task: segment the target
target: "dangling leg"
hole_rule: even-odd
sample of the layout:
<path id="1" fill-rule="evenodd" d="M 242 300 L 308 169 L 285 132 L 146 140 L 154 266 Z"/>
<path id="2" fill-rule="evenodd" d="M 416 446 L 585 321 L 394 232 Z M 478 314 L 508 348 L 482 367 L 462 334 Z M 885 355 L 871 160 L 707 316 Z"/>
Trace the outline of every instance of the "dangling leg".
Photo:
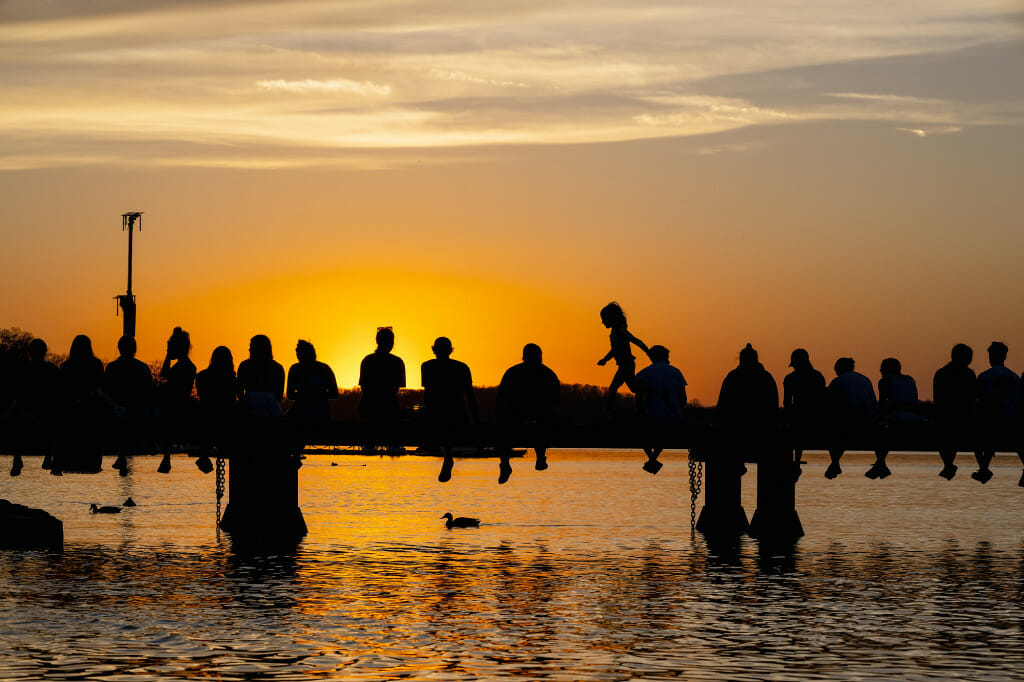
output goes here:
<path id="1" fill-rule="evenodd" d="M 643 470 L 647 471 L 653 475 L 657 474 L 664 465 L 657 459 L 663 450 L 662 448 L 644 447 L 643 449 L 646 454 L 648 459 L 642 466 Z"/>
<path id="2" fill-rule="evenodd" d="M 989 467 L 994 455 L 993 451 L 975 451 L 976 460 L 978 464 L 978 470 L 970 475 L 972 478 L 984 484 L 988 482 L 993 476 Z"/>
<path id="3" fill-rule="evenodd" d="M 840 466 L 840 459 L 845 450 L 841 449 L 830 449 L 830 463 L 825 473 L 825 477 L 831 480 L 835 478 L 843 472 Z"/>

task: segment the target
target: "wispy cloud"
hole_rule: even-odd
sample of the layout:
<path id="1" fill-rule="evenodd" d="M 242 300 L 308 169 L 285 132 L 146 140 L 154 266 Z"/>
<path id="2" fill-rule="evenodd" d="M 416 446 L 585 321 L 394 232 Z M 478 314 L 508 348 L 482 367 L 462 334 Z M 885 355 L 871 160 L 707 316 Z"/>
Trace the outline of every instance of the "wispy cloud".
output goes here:
<path id="1" fill-rule="evenodd" d="M 229 162 L 262 165 L 278 155 L 290 162 L 308 156 L 314 164 L 346 150 L 441 148 L 517 144 L 571 144 L 707 134 L 745 127 L 820 121 L 878 121 L 930 135 L 974 125 L 1024 122 L 1024 106 L 1010 95 L 997 102 L 965 94 L 961 99 L 924 97 L 893 88 L 880 65 L 869 78 L 841 80 L 812 92 L 807 86 L 781 87 L 779 83 L 805 81 L 782 76 L 825 64 L 836 68 L 917 53 L 950 54 L 961 48 L 1024 39 L 1024 26 L 1005 17 L 1000 1 L 979 0 L 966 10 L 960 1 L 845 0 L 809 6 L 790 0 L 693 2 L 684 4 L 619 0 L 501 3 L 334 0 L 177 2 L 167 0 L 141 5 L 124 0 L 110 0 L 98 11 L 89 3 L 66 15 L 60 3 L 5 7 L 0 29 L 4 105 L 0 110 L 0 140 L 37 140 L 40 165 L 68 155 L 42 152 L 48 139 L 57 148 L 66 134 L 80 138 L 79 158 L 102 164 L 113 155 L 111 142 L 207 145 L 211 164 L 219 162 L 220 144 L 241 152 Z M 744 87 L 708 94 L 709 84 L 743 76 Z M 190 148 L 173 162 L 205 156 Z M 33 163 L 23 148 L 16 163 Z"/>
<path id="2" fill-rule="evenodd" d="M 946 127 L 924 128 L 913 128 L 897 127 L 898 131 L 906 132 L 922 138 L 928 137 L 930 135 L 939 135 L 957 133 L 962 131 L 962 128 L 958 126 L 944 126 Z"/>
<path id="3" fill-rule="evenodd" d="M 342 93 L 366 96 L 385 96 L 391 94 L 391 86 L 366 81 L 360 82 L 344 79 L 322 80 L 309 79 L 301 80 L 259 80 L 256 85 L 260 90 L 275 91 L 281 91 L 304 94 L 309 93 Z"/>

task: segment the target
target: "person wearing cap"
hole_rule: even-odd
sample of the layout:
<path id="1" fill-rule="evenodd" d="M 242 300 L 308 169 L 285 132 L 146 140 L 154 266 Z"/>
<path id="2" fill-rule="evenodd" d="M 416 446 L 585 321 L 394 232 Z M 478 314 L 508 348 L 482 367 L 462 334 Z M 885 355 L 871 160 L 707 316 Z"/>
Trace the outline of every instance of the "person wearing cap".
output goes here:
<path id="1" fill-rule="evenodd" d="M 829 450 L 830 463 L 825 473 L 826 478 L 833 479 L 842 473 L 840 459 L 849 441 L 865 434 L 877 415 L 877 400 L 872 382 L 865 376 L 855 371 L 855 362 L 853 358 L 841 357 L 834 364 L 835 377 L 830 383 L 827 390 L 827 403 L 834 442 Z"/>
<path id="2" fill-rule="evenodd" d="M 687 403 L 686 387 L 687 383 L 681 372 L 669 363 L 669 350 L 663 345 L 653 345 L 648 352 L 652 363 L 636 374 L 635 383 L 637 389 L 636 398 L 638 406 L 655 431 L 661 430 L 665 425 L 679 423 L 682 419 L 682 409 Z M 652 474 L 656 474 L 663 466 L 657 459 L 663 447 L 644 447 L 648 458 L 642 468 Z"/>
<path id="3" fill-rule="evenodd" d="M 790 426 L 794 446 L 794 476 L 799 477 L 801 470 L 802 445 L 807 438 L 819 428 L 822 416 L 822 408 L 825 402 L 826 382 L 822 373 L 814 368 L 810 361 L 808 351 L 802 348 L 798 348 L 792 351 L 789 366 L 794 369 L 783 380 L 783 403 L 784 413 Z"/>
<path id="4" fill-rule="evenodd" d="M 978 375 L 977 382 L 981 431 L 986 439 L 1004 434 L 1010 424 L 1015 411 L 1020 378 L 1017 374 L 1004 365 L 1008 352 L 1008 347 L 1000 341 L 993 341 L 988 348 L 990 368 Z M 992 478 L 990 463 L 994 456 L 994 449 L 990 446 L 976 450 L 975 454 L 979 469 L 971 475 L 976 480 L 985 483 Z"/>

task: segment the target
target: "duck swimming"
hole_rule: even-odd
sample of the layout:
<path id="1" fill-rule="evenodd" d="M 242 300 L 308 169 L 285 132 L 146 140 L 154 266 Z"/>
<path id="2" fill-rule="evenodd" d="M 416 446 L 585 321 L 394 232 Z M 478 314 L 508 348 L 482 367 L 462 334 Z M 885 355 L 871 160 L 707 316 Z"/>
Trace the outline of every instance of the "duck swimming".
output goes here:
<path id="1" fill-rule="evenodd" d="M 99 506 L 94 503 L 93 502 L 90 506 L 91 513 L 96 514 L 96 513 L 109 514 L 120 513 L 122 508 L 114 506 Z"/>
<path id="2" fill-rule="evenodd" d="M 481 521 L 477 518 L 465 517 L 455 517 L 449 512 L 444 515 L 440 518 L 446 519 L 446 528 L 464 528 L 479 527 Z"/>

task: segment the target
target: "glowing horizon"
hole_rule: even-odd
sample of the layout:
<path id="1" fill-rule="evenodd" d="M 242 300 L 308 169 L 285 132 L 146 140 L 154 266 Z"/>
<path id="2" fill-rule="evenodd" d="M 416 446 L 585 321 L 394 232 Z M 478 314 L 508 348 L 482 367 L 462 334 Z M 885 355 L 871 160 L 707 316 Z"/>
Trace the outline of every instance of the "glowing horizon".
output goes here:
<path id="1" fill-rule="evenodd" d="M 90 334 L 98 355 L 112 359 L 120 327 L 111 297 L 124 291 L 125 243 L 118 216 L 129 209 L 146 211 L 135 252 L 140 358 L 157 360 L 174 325 L 191 331 L 196 365 L 204 366 L 213 346 L 228 345 L 240 361 L 252 334 L 267 333 L 286 367 L 297 339 L 309 338 L 344 386 L 353 386 L 377 325 L 394 325 L 411 386 L 435 336 L 449 335 L 479 385 L 495 385 L 526 342 L 537 342 L 563 382 L 608 385 L 613 370 L 595 366 L 608 344 L 596 312 L 611 299 L 622 302 L 638 337 L 669 347 L 695 398 L 710 405 L 742 345 L 750 341 L 779 382 L 793 347 L 804 347 L 827 375 L 836 356 L 852 356 L 872 380 L 883 357 L 898 356 L 927 398 L 932 375 L 958 341 L 980 350 L 995 338 L 1010 345 L 1010 368 L 1024 369 L 1024 324 L 1014 318 L 1024 299 L 1016 274 L 1024 248 L 1019 180 L 1024 176 L 1024 89 L 1017 66 L 1024 51 L 1024 15 L 1012 1 L 957 2 L 721 3 L 564 3 L 276 2 L 162 0 L 145 6 L 113 0 L 102 4 L 18 3 L 0 8 L 0 79 L 6 98 L 0 117 L 0 197 L 5 208 L 0 263 L 6 278 L 0 325 L 26 328 L 63 353 L 76 333 Z"/>

